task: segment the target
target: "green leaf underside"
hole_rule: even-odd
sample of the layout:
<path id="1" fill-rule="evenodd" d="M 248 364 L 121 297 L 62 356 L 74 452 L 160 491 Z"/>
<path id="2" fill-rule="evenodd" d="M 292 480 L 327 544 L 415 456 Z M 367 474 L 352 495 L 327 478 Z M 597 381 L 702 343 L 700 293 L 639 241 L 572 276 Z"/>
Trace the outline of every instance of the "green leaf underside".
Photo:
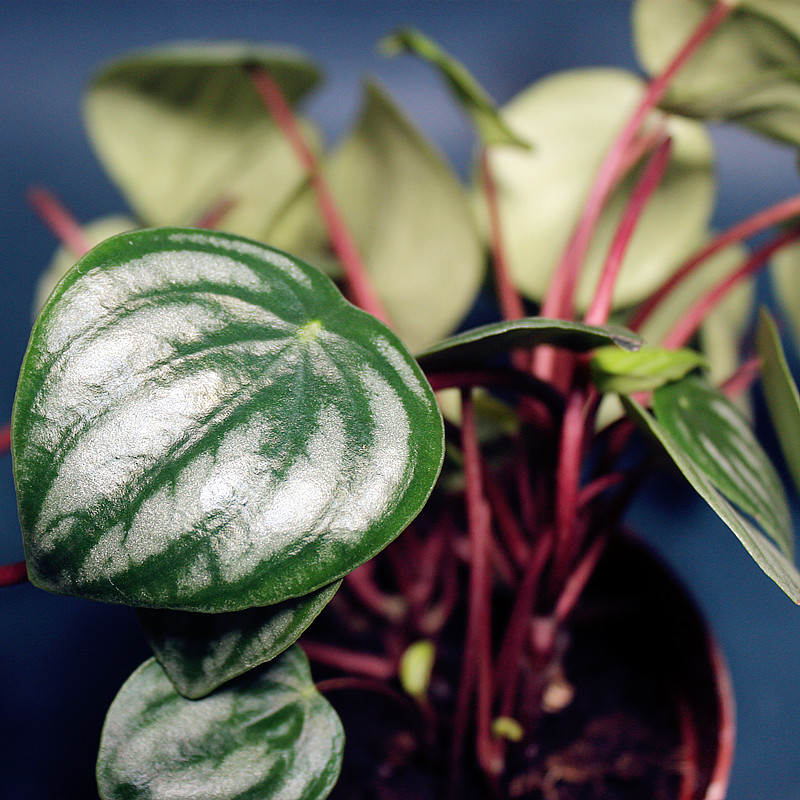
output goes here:
<path id="1" fill-rule="evenodd" d="M 200 700 L 189 700 L 177 694 L 160 665 L 152 658 L 139 667 L 125 683 L 110 707 L 103 730 L 97 766 L 98 789 L 102 800 L 301 800 L 323 800 L 330 792 L 340 772 L 344 735 L 340 720 L 328 702 L 315 689 L 304 653 L 296 645 L 262 668 Z"/>
<path id="2" fill-rule="evenodd" d="M 262 239 L 275 216 L 306 179 L 306 173 L 255 91 L 245 67 L 252 64 L 269 69 L 290 103 L 296 103 L 316 85 L 320 76 L 316 67 L 295 51 L 237 43 L 174 44 L 135 53 L 112 63 L 98 75 L 89 88 L 85 100 L 86 129 L 101 161 L 145 225 L 192 225 L 219 202 L 232 203 L 223 220 L 226 231 Z"/>
<path id="3" fill-rule="evenodd" d="M 727 500 L 693 459 L 658 421 L 630 397 L 625 397 L 624 402 L 628 413 L 657 439 L 692 486 L 736 535 L 759 566 L 795 603 L 800 604 L 800 574 L 793 562 L 776 547 L 753 523 L 744 516 Z"/>
<path id="4" fill-rule="evenodd" d="M 653 407 L 657 420 L 716 489 L 742 511 L 752 517 L 788 558 L 793 554 L 792 529 L 788 506 L 780 479 L 768 457 L 761 447 L 743 416 L 722 393 L 694 377 L 688 377 L 680 381 L 666 385 L 653 392 Z"/>
<path id="5" fill-rule="evenodd" d="M 794 144 L 800 143 L 800 5 L 784 0 L 742 0 L 714 34 L 677 73 L 663 102 L 663 106 L 681 113 L 704 118 L 733 120 L 765 135 Z M 711 0 L 638 0 L 634 12 L 634 29 L 638 55 L 650 74 L 658 74 L 712 7 Z"/>
<path id="6" fill-rule="evenodd" d="M 402 52 L 412 53 L 424 59 L 437 68 L 455 98 L 472 120 L 484 146 L 499 144 L 520 146 L 526 149 L 530 147 L 529 143 L 517 136 L 499 114 L 494 104 L 488 95 L 463 65 L 445 52 L 433 41 L 418 31 L 406 28 L 396 31 L 381 42 L 382 49 L 390 55 Z"/>
<path id="7" fill-rule="evenodd" d="M 599 391 L 626 394 L 652 390 L 669 382 L 680 379 L 693 370 L 706 364 L 706 359 L 701 354 L 689 349 L 672 350 L 644 346 L 636 352 L 624 351 L 618 347 L 601 347 L 592 355 L 591 366 L 593 379 Z"/>
<path id="8" fill-rule="evenodd" d="M 642 96 L 645 84 L 633 74 L 617 69 L 597 68 L 569 71 L 545 78 L 526 89 L 501 109 L 505 120 L 522 136 L 535 142 L 535 149 L 526 152 L 516 148 L 494 148 L 488 153 L 496 183 L 507 259 L 514 283 L 528 299 L 542 300 L 574 228 L 602 159 Z M 705 237 L 714 197 L 713 147 L 707 134 L 699 122 L 656 114 L 647 124 L 663 123 L 673 142 L 669 165 L 661 183 L 647 204 L 628 246 L 614 292 L 614 308 L 632 306 L 655 290 L 696 248 Z M 604 207 L 577 286 L 576 305 L 586 310 L 595 294 L 597 282 L 624 209 L 640 171 L 640 166 L 624 179 Z"/>
<path id="9" fill-rule="evenodd" d="M 762 310 L 757 331 L 757 347 L 761 362 L 761 372 L 763 389 L 770 415 L 780 446 L 796 486 L 800 492 L 800 395 L 787 363 L 775 323 L 767 312 Z"/>
<path id="10" fill-rule="evenodd" d="M 165 229 L 130 233 L 106 241 L 84 257 L 58 286 L 34 327 L 22 369 L 12 420 L 12 448 L 20 514 L 31 580 L 44 589 L 136 606 L 219 612 L 274 604 L 327 586 L 382 549 L 422 508 L 435 482 L 443 455 L 442 421 L 431 389 L 400 341 L 378 321 L 347 303 L 325 276 L 297 260 L 243 238 L 190 229 Z"/>
<path id="11" fill-rule="evenodd" d="M 515 349 L 548 344 L 579 352 L 583 352 L 614 343 L 627 351 L 634 351 L 642 344 L 636 335 L 622 328 L 593 326 L 571 321 L 538 317 L 529 317 L 521 319 L 499 322 L 472 329 L 449 338 L 419 353 L 416 360 L 427 370 L 445 369 L 468 364 L 473 364 L 506 354 Z"/>
<path id="12" fill-rule="evenodd" d="M 160 609 L 137 609 L 137 616 L 155 656 L 179 693 L 192 700 L 203 697 L 224 683 L 275 657 L 292 645 L 328 603 L 340 585 L 340 580 L 309 595 L 285 601 L 276 605 L 218 614 L 208 614 Z"/>
<path id="13" fill-rule="evenodd" d="M 335 198 L 352 233 L 373 284 L 396 331 L 412 352 L 432 344 L 455 329 L 474 303 L 484 275 L 485 257 L 476 222 L 464 188 L 443 158 L 417 130 L 378 86 L 367 82 L 359 120 L 350 134 L 328 161 L 326 172 Z"/>

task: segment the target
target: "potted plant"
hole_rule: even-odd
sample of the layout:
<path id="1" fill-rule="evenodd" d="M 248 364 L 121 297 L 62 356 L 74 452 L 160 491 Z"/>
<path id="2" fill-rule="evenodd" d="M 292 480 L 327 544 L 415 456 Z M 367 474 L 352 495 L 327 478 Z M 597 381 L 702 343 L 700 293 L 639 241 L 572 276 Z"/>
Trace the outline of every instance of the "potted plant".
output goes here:
<path id="1" fill-rule="evenodd" d="M 97 773 L 101 798 L 176 797 L 627 797 L 724 797 L 731 752 L 731 702 L 722 660 L 692 606 L 657 561 L 624 531 L 624 511 L 656 452 L 675 465 L 789 597 L 800 602 L 787 500 L 781 480 L 740 407 L 758 376 L 793 475 L 800 405 L 772 318 L 762 313 L 755 345 L 744 340 L 752 294 L 746 282 L 776 254 L 791 269 L 800 201 L 792 197 L 718 235 L 707 231 L 713 190 L 712 153 L 701 119 L 727 117 L 780 140 L 797 141 L 791 66 L 800 24 L 790 8 L 685 1 L 680 18 L 661 0 L 640 0 L 635 9 L 637 40 L 651 82 L 617 70 L 581 70 L 544 79 L 499 112 L 463 67 L 416 30 L 399 30 L 383 44 L 430 61 L 474 122 L 480 149 L 469 193 L 378 86 L 367 85 L 363 112 L 347 140 L 333 153 L 322 152 L 312 127 L 292 109 L 317 81 L 316 68 L 299 56 L 248 45 L 178 46 L 125 56 L 96 77 L 87 97 L 87 124 L 97 152 L 130 201 L 137 218 L 82 228 L 43 190 L 31 199 L 78 260 L 62 256 L 49 275 L 20 378 L 10 435 L 27 562 L 2 568 L 3 584 L 25 579 L 57 592 L 134 606 L 155 654 L 122 687 L 103 729 Z M 454 333 L 480 293 L 489 261 L 488 321 Z M 334 789 L 342 764 L 343 728 L 331 701 L 349 724 L 351 763 Z M 742 243 L 776 227 L 774 237 L 747 253 Z M 726 67 L 732 52 L 743 62 L 735 75 Z M 351 306 L 316 266 L 340 282 Z M 788 297 L 792 281 L 783 273 L 777 287 Z"/>

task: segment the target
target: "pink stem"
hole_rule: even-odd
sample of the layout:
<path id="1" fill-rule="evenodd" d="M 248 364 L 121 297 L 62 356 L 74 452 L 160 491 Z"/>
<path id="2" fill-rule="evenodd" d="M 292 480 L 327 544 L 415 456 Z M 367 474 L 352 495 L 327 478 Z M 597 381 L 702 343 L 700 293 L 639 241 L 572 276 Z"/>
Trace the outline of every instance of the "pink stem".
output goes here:
<path id="1" fill-rule="evenodd" d="M 33 208 L 49 229 L 59 240 L 66 247 L 77 257 L 81 257 L 93 247 L 76 219 L 69 212 L 53 192 L 43 187 L 32 187 L 27 194 L 28 200 Z"/>
<path id="2" fill-rule="evenodd" d="M 10 564 L 0 565 L 0 587 L 15 585 L 26 582 L 28 578 L 25 560 Z"/>
<path id="3" fill-rule="evenodd" d="M 327 644 L 302 639 L 300 643 L 308 658 L 319 663 L 339 669 L 343 671 L 378 680 L 388 680 L 394 677 L 397 671 L 396 665 L 387 658 L 367 653 L 353 651 Z"/>
<path id="4" fill-rule="evenodd" d="M 641 215 L 651 197 L 660 184 L 667 167 L 671 150 L 671 138 L 663 140 L 650 158 L 629 199 L 613 240 L 591 304 L 584 319 L 587 324 L 602 325 L 606 323 L 611 312 L 614 288 L 629 244 Z"/>
<path id="5" fill-rule="evenodd" d="M 231 198 L 223 198 L 207 209 L 195 222 L 195 228 L 212 229 L 217 228 L 219 224 L 236 205 L 236 201 Z"/>
<path id="6" fill-rule="evenodd" d="M 402 619 L 406 610 L 406 604 L 400 597 L 386 594 L 373 582 L 374 566 L 374 561 L 368 561 L 348 574 L 345 578 L 345 584 L 365 607 L 374 613 L 396 623 Z"/>
<path id="7" fill-rule="evenodd" d="M 669 294 L 707 260 L 720 251 L 732 245 L 740 242 L 768 228 L 792 218 L 800 214 L 800 195 L 783 201 L 732 227 L 718 236 L 683 265 L 655 292 L 639 308 L 626 325 L 632 330 L 639 331 L 647 320 Z"/>
<path id="8" fill-rule="evenodd" d="M 10 424 L 6 424 L 0 427 L 0 454 L 8 452 L 11 447 L 11 439 Z"/>
<path id="9" fill-rule="evenodd" d="M 776 251 L 800 238 L 800 227 L 796 227 L 778 235 L 746 259 L 743 265 L 697 300 L 681 318 L 663 340 L 662 345 L 667 348 L 676 348 L 684 346 L 692 337 L 706 317 L 735 285 L 758 272 Z"/>
<path id="10" fill-rule="evenodd" d="M 761 370 L 761 362 L 759 357 L 752 357 L 740 365 L 720 386 L 721 391 L 729 398 L 735 398 L 744 394 L 760 376 Z"/>
<path id="11" fill-rule="evenodd" d="M 306 169 L 333 247 L 342 266 L 355 303 L 364 310 L 388 324 L 389 318 L 372 285 L 357 247 L 320 169 L 316 156 L 305 141 L 291 107 L 271 74 L 262 66 L 253 66 L 248 70 L 254 86 L 268 110 L 294 150 L 300 162 Z"/>

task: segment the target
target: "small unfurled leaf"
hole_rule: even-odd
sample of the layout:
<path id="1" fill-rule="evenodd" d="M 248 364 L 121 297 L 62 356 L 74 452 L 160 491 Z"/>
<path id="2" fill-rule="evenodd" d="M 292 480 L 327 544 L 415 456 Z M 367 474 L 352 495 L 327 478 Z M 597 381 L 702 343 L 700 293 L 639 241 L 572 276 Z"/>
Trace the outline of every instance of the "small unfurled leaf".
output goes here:
<path id="1" fill-rule="evenodd" d="M 337 582 L 309 595 L 291 599 L 275 605 L 217 614 L 209 614 L 161 609 L 137 609 L 137 616 L 157 659 L 180 694 L 191 699 L 202 697 L 226 682 L 277 656 L 295 642 L 332 598 L 341 583 Z"/>
<path id="2" fill-rule="evenodd" d="M 674 76 L 662 105 L 679 113 L 705 118 L 733 120 L 765 135 L 794 144 L 800 144 L 800 3 L 784 0 L 738 0 L 732 12 Z M 634 11 L 635 40 L 640 60 L 651 74 L 660 73 L 712 8 L 713 0 L 637 0 Z"/>
<path id="3" fill-rule="evenodd" d="M 217 203 L 230 202 L 230 209 L 221 222 L 228 231 L 262 240 L 275 215 L 306 180 L 306 173 L 257 94 L 245 68 L 254 65 L 268 69 L 291 104 L 301 100 L 319 80 L 319 72 L 313 64 L 294 51 L 237 43 L 173 44 L 131 54 L 104 68 L 89 87 L 85 102 L 86 127 L 99 157 L 140 218 L 148 225 L 193 225 Z"/>
<path id="4" fill-rule="evenodd" d="M 716 488 L 742 511 L 751 516 L 788 558 L 793 554 L 793 534 L 787 501 L 780 479 L 769 458 L 755 437 L 748 423 L 734 405 L 718 390 L 693 377 L 688 377 L 680 381 L 665 385 L 654 392 L 653 405 L 656 418 L 678 445 Z"/>
<path id="5" fill-rule="evenodd" d="M 35 323 L 21 372 L 12 419 L 14 471 L 30 578 L 43 589 L 140 607 L 219 612 L 274 604 L 327 586 L 373 556 L 406 527 L 424 505 L 436 479 L 443 455 L 442 421 L 431 390 L 413 358 L 387 327 L 345 301 L 328 278 L 302 262 L 247 239 L 208 231 L 171 228 L 137 231 L 110 238 L 83 257 L 60 283 Z"/>
<path id="6" fill-rule="evenodd" d="M 97 764 L 97 782 L 101 800 L 173 800 L 180 798 L 201 800 L 323 800 L 332 790 L 340 771 L 344 740 L 342 725 L 332 706 L 316 691 L 304 654 L 296 645 L 268 664 L 200 700 L 188 700 L 177 693 L 160 665 L 153 658 L 141 665 L 124 684 L 109 710 L 103 730 Z"/>
<path id="7" fill-rule="evenodd" d="M 79 258 L 66 247 L 62 245 L 56 251 L 48 267 L 39 279 L 37 283 L 33 312 L 34 319 L 41 310 L 52 291 L 60 279 L 65 275 Z M 93 246 L 114 235 L 139 227 L 138 223 L 130 217 L 122 215 L 111 215 L 96 220 L 82 227 L 83 232 L 88 242 Z"/>
<path id="8" fill-rule="evenodd" d="M 436 654 L 434 644 L 429 640 L 420 640 L 410 645 L 403 653 L 400 660 L 398 674 L 402 686 L 409 695 L 416 698 L 422 698 L 427 694 Z"/>
<path id="9" fill-rule="evenodd" d="M 757 335 L 757 345 L 761 363 L 762 384 L 770 416 L 785 459 L 795 484 L 800 492 L 800 394 L 788 366 L 778 332 L 772 319 L 766 311 L 761 311 Z"/>
<path id="10" fill-rule="evenodd" d="M 532 300 L 541 301 L 577 222 L 598 169 L 609 148 L 644 93 L 644 83 L 633 74 L 613 69 L 573 70 L 549 77 L 525 90 L 502 109 L 503 117 L 519 134 L 535 142 L 535 149 L 526 153 L 517 148 L 494 148 L 488 153 L 498 192 L 498 201 L 510 271 L 517 288 Z M 621 308 L 636 304 L 661 284 L 704 240 L 714 199 L 713 150 L 709 137 L 700 123 L 655 112 L 645 127 L 664 125 L 673 142 L 669 163 L 662 182 L 649 201 L 630 242 L 614 291 L 614 307 Z M 622 181 L 604 208 L 577 287 L 576 303 L 582 310 L 589 306 L 624 208 L 640 172 L 640 167 Z"/>
<path id="11" fill-rule="evenodd" d="M 530 147 L 529 143 L 517 135 L 499 114 L 495 105 L 485 91 L 464 66 L 445 52 L 432 40 L 417 30 L 406 28 L 399 30 L 388 36 L 380 44 L 385 53 L 392 55 L 403 52 L 412 53 L 424 59 L 437 68 L 456 100 L 471 118 L 481 140 L 485 146 L 498 144 L 520 146 L 526 149 Z"/>
<path id="12" fill-rule="evenodd" d="M 678 380 L 699 367 L 705 367 L 707 362 L 704 356 L 691 349 L 668 350 L 645 345 L 635 352 L 625 351 L 618 347 L 602 347 L 592 354 L 591 367 L 594 383 L 601 392 L 628 394 L 653 390 L 669 382 Z"/>
<path id="13" fill-rule="evenodd" d="M 471 308 L 483 280 L 485 254 L 464 188 L 438 153 L 420 135 L 382 91 L 373 84 L 366 85 L 364 106 L 358 123 L 329 163 L 328 174 L 333 192 L 351 230 L 377 292 L 397 333 L 413 352 L 431 344 L 452 331 Z"/>
<path id="14" fill-rule="evenodd" d="M 522 319 L 498 322 L 472 329 L 451 337 L 422 351 L 416 358 L 425 369 L 444 369 L 469 363 L 476 364 L 508 353 L 519 348 L 529 348 L 539 345 L 546 344 L 580 352 L 612 344 L 627 351 L 636 351 L 641 344 L 641 340 L 629 331 L 611 326 L 594 326 L 576 322 L 538 317 L 528 317 Z"/>
<path id="15" fill-rule="evenodd" d="M 669 431 L 646 410 L 628 396 L 624 401 L 629 414 L 655 437 L 693 487 L 736 535 L 759 566 L 795 603 L 800 604 L 800 574 L 792 560 L 779 549 L 717 489 L 712 480 L 688 452 L 670 435 Z"/>

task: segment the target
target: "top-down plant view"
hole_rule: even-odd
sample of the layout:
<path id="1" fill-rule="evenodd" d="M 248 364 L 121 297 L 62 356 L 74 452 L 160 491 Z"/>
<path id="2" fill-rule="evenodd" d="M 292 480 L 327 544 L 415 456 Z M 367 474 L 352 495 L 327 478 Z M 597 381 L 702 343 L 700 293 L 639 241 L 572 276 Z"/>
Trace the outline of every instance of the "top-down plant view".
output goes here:
<path id="1" fill-rule="evenodd" d="M 633 64 L 569 64 L 524 76 L 506 97 L 494 98 L 455 35 L 444 41 L 399 7 L 370 47 L 381 62 L 410 65 L 470 135 L 468 163 L 457 165 L 379 78 L 362 74 L 360 102 L 337 137 L 329 137 L 313 113 L 313 97 L 325 95 L 322 59 L 262 30 L 194 38 L 182 30 L 98 60 L 83 81 L 82 119 L 91 152 L 121 200 L 106 213 L 86 219 L 45 176 L 36 176 L 21 200 L 55 252 L 49 264 L 26 264 L 37 280 L 25 352 L 5 363 L 17 385 L 0 441 L 13 478 L 21 548 L 0 566 L 0 600 L 14 596 L 3 618 L 24 620 L 44 590 L 77 610 L 110 606 L 127 620 L 106 642 L 62 642 L 116 681 L 82 767 L 101 800 L 719 800 L 736 795 L 738 677 L 732 678 L 725 645 L 680 577 L 681 557 L 664 558 L 646 535 L 650 523 L 690 531 L 708 556 L 697 583 L 719 581 L 728 559 L 705 528 L 715 528 L 800 634 L 800 584 L 792 521 L 800 490 L 800 397 L 793 373 L 800 341 L 800 194 L 779 191 L 735 218 L 726 218 L 715 143 L 735 130 L 793 156 L 800 143 L 800 3 L 795 0 L 637 0 L 623 7 Z M 3 709 L 4 737 L 20 736 L 55 786 L 69 752 L 52 753 Z M 753 796 L 800 798 L 800 755 L 790 746 L 781 781 Z M 2 703 L 35 707 L 36 685 L 4 677 Z M 25 766 L 9 759 L 2 771 L 16 798 Z M 727 605 L 744 636 L 749 623 L 744 596 Z M 56 658 L 60 638 L 54 624 L 38 661 Z M 59 798 L 92 794 L 63 778 Z M 122 638 L 135 639 L 136 661 L 116 652 Z M 63 674 L 61 692 L 81 708 L 80 694 Z M 547 14 L 568 19 L 573 6 L 552 3 Z M 501 73 L 516 55 L 507 51 L 490 68 Z M 0 659 L 27 645 L 15 634 Z"/>

